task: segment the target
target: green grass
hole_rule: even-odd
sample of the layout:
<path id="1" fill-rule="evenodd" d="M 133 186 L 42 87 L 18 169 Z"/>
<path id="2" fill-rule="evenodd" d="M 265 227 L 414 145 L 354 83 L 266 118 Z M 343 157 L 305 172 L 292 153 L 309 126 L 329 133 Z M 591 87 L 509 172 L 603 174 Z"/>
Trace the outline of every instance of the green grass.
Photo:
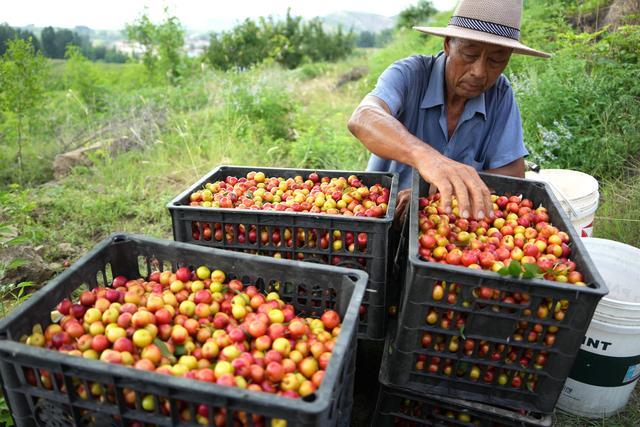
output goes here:
<path id="1" fill-rule="evenodd" d="M 555 427 L 637 427 L 640 423 L 640 398 L 637 386 L 630 398 L 629 402 L 622 412 L 607 418 L 601 418 L 589 419 L 573 415 L 556 410 L 556 416 L 554 424 Z"/>
<path id="2" fill-rule="evenodd" d="M 594 236 L 619 241 L 633 246 L 640 247 L 640 176 L 635 176 L 626 179 L 622 178 L 604 182 L 601 186 L 601 203 L 597 211 L 594 226 Z"/>

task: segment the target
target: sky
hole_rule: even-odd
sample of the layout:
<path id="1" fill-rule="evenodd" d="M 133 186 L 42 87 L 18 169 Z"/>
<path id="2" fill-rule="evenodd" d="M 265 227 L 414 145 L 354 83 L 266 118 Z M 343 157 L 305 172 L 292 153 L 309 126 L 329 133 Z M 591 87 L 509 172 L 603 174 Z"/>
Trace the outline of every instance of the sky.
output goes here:
<path id="1" fill-rule="evenodd" d="M 0 0 L 0 23 L 5 22 L 12 26 L 24 26 L 32 24 L 38 27 L 49 26 L 71 28 L 82 24 L 93 29 L 106 29 L 115 30 L 122 29 L 126 23 L 130 23 L 140 16 L 146 7 L 152 20 L 156 21 L 161 20 L 165 6 L 189 29 L 204 30 L 220 30 L 229 28 L 245 18 L 271 15 L 282 16 L 290 6 L 293 14 L 309 18 L 321 16 L 340 11 L 353 11 L 374 13 L 386 16 L 393 16 L 411 4 L 416 4 L 418 0 L 250 0 L 98 0 Z M 440 11 L 455 7 L 457 0 L 431 0 Z"/>

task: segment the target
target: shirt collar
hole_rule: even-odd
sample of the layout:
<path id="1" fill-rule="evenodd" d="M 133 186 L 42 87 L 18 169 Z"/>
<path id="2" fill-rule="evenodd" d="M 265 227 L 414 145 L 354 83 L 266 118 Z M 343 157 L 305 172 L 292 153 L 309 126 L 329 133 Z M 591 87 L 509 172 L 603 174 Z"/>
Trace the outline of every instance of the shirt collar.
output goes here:
<path id="1" fill-rule="evenodd" d="M 436 106 L 440 106 L 444 105 L 444 74 L 446 57 L 443 51 L 436 56 L 429 79 L 429 83 L 427 89 L 420 106 L 423 109 L 428 109 Z M 465 104 L 464 110 L 461 119 L 466 120 L 472 118 L 476 113 L 480 113 L 486 121 L 485 95 L 483 91 L 479 96 L 469 99 Z"/>

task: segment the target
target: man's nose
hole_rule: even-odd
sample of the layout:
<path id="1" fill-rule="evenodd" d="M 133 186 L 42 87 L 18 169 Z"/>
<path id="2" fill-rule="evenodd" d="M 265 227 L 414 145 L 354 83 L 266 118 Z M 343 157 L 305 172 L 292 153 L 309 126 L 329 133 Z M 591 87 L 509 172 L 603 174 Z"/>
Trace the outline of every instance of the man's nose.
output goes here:
<path id="1" fill-rule="evenodd" d="M 483 57 L 479 57 L 473 64 L 471 69 L 471 73 L 474 78 L 484 81 L 486 77 L 487 73 L 486 64 L 485 65 L 485 60 Z"/>

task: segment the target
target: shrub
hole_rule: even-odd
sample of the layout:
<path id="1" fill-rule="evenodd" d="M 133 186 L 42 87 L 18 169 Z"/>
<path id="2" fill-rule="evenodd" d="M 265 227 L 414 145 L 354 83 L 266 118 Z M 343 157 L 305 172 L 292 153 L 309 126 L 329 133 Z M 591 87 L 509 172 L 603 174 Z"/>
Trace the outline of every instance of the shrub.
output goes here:
<path id="1" fill-rule="evenodd" d="M 526 143 L 532 155 L 533 160 L 542 163 L 543 167 L 571 168 L 585 171 L 600 177 L 613 177 L 618 175 L 620 167 L 640 154 L 640 142 L 637 138 L 640 126 L 636 118 L 640 116 L 640 88 L 637 84 L 640 74 L 637 45 L 640 40 L 640 27 L 622 27 L 618 32 L 601 31 L 593 34 L 567 32 L 559 36 L 553 58 L 545 62 L 527 61 L 528 67 L 516 67 L 517 71 L 510 74 L 523 119 Z"/>
<path id="2" fill-rule="evenodd" d="M 104 110 L 106 106 L 107 89 L 103 81 L 102 76 L 96 65 L 87 59 L 81 52 L 80 47 L 73 45 L 68 45 L 65 56 L 67 60 L 65 64 L 64 79 L 67 87 L 77 93 L 88 109 L 95 112 L 99 112 Z"/>

